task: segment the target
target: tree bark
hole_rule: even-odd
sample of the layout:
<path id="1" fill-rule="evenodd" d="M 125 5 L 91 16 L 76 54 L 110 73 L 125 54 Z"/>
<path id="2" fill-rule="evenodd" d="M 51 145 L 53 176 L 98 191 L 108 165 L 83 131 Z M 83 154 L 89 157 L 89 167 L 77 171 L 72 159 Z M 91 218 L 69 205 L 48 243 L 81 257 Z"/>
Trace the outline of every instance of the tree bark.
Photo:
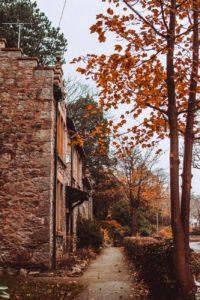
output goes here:
<path id="1" fill-rule="evenodd" d="M 171 6 L 169 28 L 169 32 L 167 40 L 168 44 L 167 63 L 167 80 L 168 102 L 168 116 L 169 120 L 170 140 L 170 187 L 171 209 L 172 229 L 174 245 L 174 259 L 176 274 L 177 279 L 183 299 L 187 299 L 193 292 L 194 284 L 192 280 L 192 277 L 187 267 L 185 243 L 184 232 L 181 220 L 181 210 L 180 206 L 179 185 L 179 143 L 178 120 L 175 87 L 174 57 L 175 37 L 176 15 L 176 0 L 171 0 Z"/>
<path id="2" fill-rule="evenodd" d="M 190 209 L 191 191 L 192 169 L 193 143 L 194 145 L 194 130 L 195 112 L 196 104 L 197 84 L 198 78 L 199 56 L 199 30 L 198 26 L 199 20 L 199 13 L 198 0 L 193 0 L 193 42 L 192 49 L 193 47 L 192 67 L 190 85 L 190 89 L 189 96 L 187 117 L 186 124 L 186 128 L 184 140 L 184 155 L 183 164 L 182 187 L 181 212 L 181 217 L 184 230 L 185 237 L 186 259 L 189 263 L 189 233 Z"/>
<path id="3" fill-rule="evenodd" d="M 137 232 L 137 208 L 133 207 L 131 207 L 131 236 L 136 236 Z"/>

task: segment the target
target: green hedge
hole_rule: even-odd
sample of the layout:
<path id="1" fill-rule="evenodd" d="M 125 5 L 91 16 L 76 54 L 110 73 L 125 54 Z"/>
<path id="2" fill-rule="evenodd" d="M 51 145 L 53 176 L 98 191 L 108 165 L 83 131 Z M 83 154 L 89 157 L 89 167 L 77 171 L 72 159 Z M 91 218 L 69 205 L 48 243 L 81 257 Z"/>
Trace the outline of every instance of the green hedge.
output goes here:
<path id="1" fill-rule="evenodd" d="M 103 234 L 102 234 L 100 226 L 98 222 L 94 220 L 90 220 L 82 218 L 78 218 L 77 227 L 77 248 L 83 248 L 90 247 L 95 249 L 99 249 L 103 244 Z"/>
<path id="2" fill-rule="evenodd" d="M 174 299 L 177 292 L 177 288 L 175 278 L 173 262 L 173 246 L 171 241 L 160 241 L 153 238 L 124 238 L 124 244 L 125 248 L 129 256 L 134 263 L 138 271 L 140 276 L 148 286 L 150 290 L 150 293 L 159 299 Z"/>

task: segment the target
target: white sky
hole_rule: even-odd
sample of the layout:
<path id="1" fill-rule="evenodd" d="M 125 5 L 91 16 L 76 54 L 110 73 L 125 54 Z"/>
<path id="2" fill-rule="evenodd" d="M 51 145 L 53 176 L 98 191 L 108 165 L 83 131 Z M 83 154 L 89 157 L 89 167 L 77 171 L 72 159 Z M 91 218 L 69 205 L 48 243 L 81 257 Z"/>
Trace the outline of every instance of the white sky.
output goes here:
<path id="1" fill-rule="evenodd" d="M 69 74 L 73 76 L 79 77 L 80 75 L 76 73 L 76 67 L 68 63 L 75 57 L 76 57 L 91 53 L 96 53 L 94 54 L 103 53 L 108 54 L 112 52 L 112 48 L 114 41 L 112 35 L 106 43 L 100 44 L 98 42 L 96 35 L 90 33 L 89 27 L 95 22 L 95 16 L 99 14 L 105 10 L 105 4 L 100 0 L 67 0 L 66 6 L 61 25 L 61 29 L 68 41 L 68 50 L 65 56 L 66 61 L 66 65 L 64 68 L 66 78 Z M 64 2 L 64 0 L 37 0 L 38 5 L 41 10 L 46 14 L 55 27 L 58 26 Z M 200 171 L 194 170 L 193 173 L 193 191 L 200 195 L 200 185 L 199 181 Z M 159 167 L 163 168 L 168 173 L 168 155 L 167 153 L 162 156 L 160 162 Z M 162 145 L 165 152 L 168 148 L 168 142 L 163 142 Z"/>

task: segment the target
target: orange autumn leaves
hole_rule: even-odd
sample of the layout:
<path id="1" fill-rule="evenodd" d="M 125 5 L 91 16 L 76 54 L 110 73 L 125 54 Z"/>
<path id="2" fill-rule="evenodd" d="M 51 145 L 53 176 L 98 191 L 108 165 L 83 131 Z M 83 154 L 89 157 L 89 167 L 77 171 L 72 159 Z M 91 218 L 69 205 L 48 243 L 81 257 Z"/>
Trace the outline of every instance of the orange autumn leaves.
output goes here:
<path id="1" fill-rule="evenodd" d="M 169 30 L 168 26 L 169 22 L 170 5 L 170 1 L 154 0 L 126 1 L 110 0 L 106 1 L 110 6 L 104 14 L 98 14 L 96 22 L 91 28 L 91 33 L 97 33 L 100 42 L 106 42 L 107 33 L 110 32 L 115 35 L 117 43 L 114 48 L 114 52 L 109 55 L 88 55 L 87 57 L 75 59 L 75 63 L 80 62 L 84 63 L 77 70 L 88 78 L 95 80 L 99 89 L 99 102 L 104 110 L 117 109 L 122 105 L 127 105 L 128 109 L 123 115 L 118 122 L 109 122 L 110 130 L 117 136 L 121 128 L 126 128 L 126 131 L 131 138 L 129 143 L 133 146 L 140 143 L 145 147 L 151 146 L 158 140 L 163 139 L 168 136 L 168 99 L 166 81 L 166 51 L 168 46 L 167 41 Z M 192 1 L 188 0 L 184 1 L 177 1 L 176 16 L 175 57 L 175 73 L 176 95 L 179 126 L 180 134 L 185 132 L 185 112 L 188 107 L 188 101 L 189 87 L 191 68 L 192 48 L 191 21 L 190 17 L 192 6 Z M 197 102 L 196 108 L 200 109 L 200 102 Z M 132 118 L 133 122 L 128 122 Z M 195 130 L 198 131 L 197 124 Z"/>
<path id="2" fill-rule="evenodd" d="M 97 143 L 98 150 L 99 154 L 104 155 L 107 153 L 107 148 L 108 138 L 110 133 L 110 129 L 109 129 L 107 120 L 102 117 L 103 118 L 99 117 L 102 115 L 102 109 L 101 107 L 97 105 L 97 103 L 93 104 L 89 103 L 90 104 L 84 105 L 82 107 L 82 113 L 81 118 L 82 118 L 81 122 L 85 123 L 86 130 L 84 130 L 80 133 L 81 132 L 77 132 L 75 135 L 73 132 L 73 140 L 72 144 L 75 145 L 85 148 L 83 147 L 92 139 L 94 139 L 94 142 Z M 91 125 L 91 120 L 96 120 L 96 123 L 95 123 Z M 88 128 L 88 124 L 89 122 L 89 126 Z"/>

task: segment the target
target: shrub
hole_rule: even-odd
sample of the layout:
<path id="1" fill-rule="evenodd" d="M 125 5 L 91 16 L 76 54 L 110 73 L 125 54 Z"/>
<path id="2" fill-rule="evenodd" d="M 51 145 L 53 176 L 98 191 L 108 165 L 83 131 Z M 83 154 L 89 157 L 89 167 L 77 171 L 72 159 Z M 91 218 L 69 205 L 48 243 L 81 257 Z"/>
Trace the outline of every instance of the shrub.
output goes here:
<path id="1" fill-rule="evenodd" d="M 131 217 L 130 208 L 129 202 L 125 200 L 121 200 L 117 202 L 112 206 L 112 218 L 122 225 L 123 226 L 125 226 L 130 225 L 131 221 Z"/>
<path id="2" fill-rule="evenodd" d="M 81 248 L 90 247 L 95 249 L 99 249 L 102 245 L 103 243 L 103 234 L 102 234 L 100 226 L 98 222 L 94 220 L 90 220 L 82 218 L 78 218 L 77 227 L 77 248 Z"/>
<path id="3" fill-rule="evenodd" d="M 121 229 L 121 226 L 117 221 L 113 220 L 108 220 L 110 221 L 102 221 L 101 223 L 101 227 L 108 232 L 109 236 L 113 241 L 115 233 L 120 227 Z"/>
<path id="4" fill-rule="evenodd" d="M 137 229 L 139 234 L 144 237 L 147 237 L 151 235 L 153 231 L 153 227 L 149 220 L 148 219 L 145 214 L 147 213 L 145 212 L 141 209 L 138 210 L 137 221 Z"/>
<path id="5" fill-rule="evenodd" d="M 192 270 L 193 274 L 198 282 L 199 280 L 200 282 L 200 253 L 195 253 L 193 252 L 191 253 L 190 266 Z"/>
<path id="6" fill-rule="evenodd" d="M 158 236 L 162 238 L 167 238 L 168 239 L 172 238 L 172 232 L 171 227 L 164 227 L 166 228 L 162 228 L 158 233 Z"/>
<path id="7" fill-rule="evenodd" d="M 114 246 L 121 246 L 123 243 L 123 238 L 129 235 L 130 235 L 130 228 L 127 226 L 121 226 L 117 221 L 113 220 L 108 220 L 110 221 L 105 221 L 101 222 L 101 225 L 102 229 L 108 233 L 110 239 L 110 243 L 113 242 Z"/>
<path id="8" fill-rule="evenodd" d="M 103 235 L 104 242 L 104 246 L 107 246 L 112 245 L 113 241 L 112 238 L 111 238 L 109 233 L 107 229 L 106 228 L 102 228 L 101 230 Z"/>
<path id="9" fill-rule="evenodd" d="M 165 241 L 160 241 L 156 239 L 152 238 L 124 238 L 124 244 L 125 248 L 129 256 L 132 260 L 138 270 L 141 277 L 149 287 L 151 294 L 160 299 L 172 299 L 177 292 L 173 262 L 173 246 L 171 240 Z"/>

